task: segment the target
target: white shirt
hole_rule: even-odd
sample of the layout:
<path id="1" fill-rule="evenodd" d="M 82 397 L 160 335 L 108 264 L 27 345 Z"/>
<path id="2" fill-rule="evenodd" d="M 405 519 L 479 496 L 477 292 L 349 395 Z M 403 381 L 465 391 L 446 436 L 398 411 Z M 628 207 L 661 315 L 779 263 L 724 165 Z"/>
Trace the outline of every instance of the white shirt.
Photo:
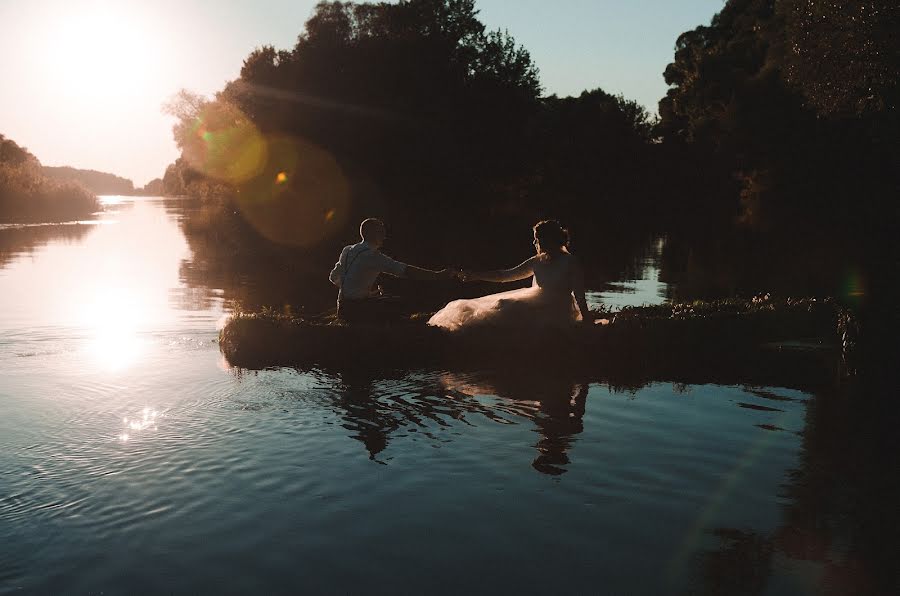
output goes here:
<path id="1" fill-rule="evenodd" d="M 407 265 L 385 255 L 364 241 L 353 245 L 344 247 L 337 262 L 329 276 L 329 280 L 340 288 L 338 299 L 349 299 L 354 300 L 363 299 L 369 296 L 371 289 L 380 273 L 386 273 L 399 277 L 404 275 Z"/>

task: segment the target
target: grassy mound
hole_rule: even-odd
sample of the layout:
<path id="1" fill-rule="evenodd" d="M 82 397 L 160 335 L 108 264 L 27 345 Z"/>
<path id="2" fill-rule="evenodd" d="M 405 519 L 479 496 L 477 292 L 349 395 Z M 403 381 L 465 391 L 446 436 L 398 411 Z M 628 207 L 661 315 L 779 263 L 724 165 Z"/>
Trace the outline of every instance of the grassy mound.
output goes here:
<path id="1" fill-rule="evenodd" d="M 220 333 L 220 348 L 231 364 L 252 368 L 285 365 L 347 366 L 362 358 L 368 363 L 408 367 L 432 365 L 454 365 L 474 362 L 500 367 L 535 356 L 546 362 L 633 361 L 636 356 L 655 363 L 673 362 L 688 355 L 728 355 L 738 358 L 763 344 L 838 350 L 852 345 L 853 338 L 847 327 L 852 320 L 833 299 L 773 299 L 766 296 L 745 300 L 727 300 L 626 308 L 616 313 L 597 313 L 603 320 L 562 331 L 531 332 L 527 330 L 504 331 L 483 329 L 453 333 L 425 326 L 426 314 L 390 324 L 363 327 L 343 325 L 332 317 L 300 317 L 268 310 L 251 313 L 240 312 L 231 317 Z"/>

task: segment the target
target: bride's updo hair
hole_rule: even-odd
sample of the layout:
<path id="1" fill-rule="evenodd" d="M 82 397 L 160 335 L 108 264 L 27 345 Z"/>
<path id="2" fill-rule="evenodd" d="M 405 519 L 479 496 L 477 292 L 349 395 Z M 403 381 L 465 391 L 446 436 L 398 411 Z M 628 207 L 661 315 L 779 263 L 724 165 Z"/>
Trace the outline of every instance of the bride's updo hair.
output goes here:
<path id="1" fill-rule="evenodd" d="M 556 220 L 544 220 L 537 223 L 533 229 L 535 236 L 540 243 L 542 250 L 549 252 L 561 251 L 567 247 L 569 240 L 569 235 L 567 230 Z"/>

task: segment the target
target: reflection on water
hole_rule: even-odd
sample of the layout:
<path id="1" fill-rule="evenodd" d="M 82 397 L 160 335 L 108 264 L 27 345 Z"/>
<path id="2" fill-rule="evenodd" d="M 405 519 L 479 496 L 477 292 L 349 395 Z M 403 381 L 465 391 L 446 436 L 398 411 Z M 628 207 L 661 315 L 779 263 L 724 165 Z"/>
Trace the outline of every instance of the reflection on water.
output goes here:
<path id="1" fill-rule="evenodd" d="M 512 424 L 515 418 L 531 419 L 540 438 L 533 446 L 537 452 L 532 466 L 539 472 L 554 475 L 565 473 L 565 465 L 569 463 L 567 453 L 573 441 L 573 436 L 580 432 L 587 394 L 587 383 L 579 383 L 565 376 L 528 374 L 524 371 L 501 373 L 477 373 L 443 372 L 425 375 L 404 375 L 398 379 L 385 378 L 381 372 L 357 368 L 339 373 L 340 386 L 329 406 L 341 416 L 343 427 L 350 432 L 350 437 L 361 442 L 372 460 L 386 463 L 377 457 L 388 447 L 391 436 L 397 434 L 403 436 L 429 425 L 446 426 L 448 420 L 466 422 L 469 417 L 478 416 L 500 424 Z M 423 436 L 434 437 L 426 430 Z"/>
<path id="2" fill-rule="evenodd" d="M 74 222 L 61 224 L 24 224 L 18 225 L 0 224 L 0 269 L 14 259 L 19 258 L 32 254 L 34 250 L 54 240 L 60 240 L 66 242 L 73 242 L 81 239 L 93 229 L 94 222 Z"/>
<path id="3" fill-rule="evenodd" d="M 127 417 L 123 418 L 124 431 L 119 435 L 119 439 L 123 442 L 128 441 L 134 434 L 149 430 L 158 431 L 158 420 L 165 416 L 158 411 L 149 407 L 144 407 L 136 417 Z"/>
<path id="4" fill-rule="evenodd" d="M 704 362 L 677 368 L 637 365 L 626 371 L 600 362 L 596 370 L 547 369 L 539 355 L 517 370 L 373 370 L 354 362 L 340 370 L 241 370 L 224 367 L 214 338 L 228 297 L 262 295 L 274 282 L 221 275 L 205 278 L 198 273 L 216 264 L 186 242 L 178 223 L 184 208 L 177 200 L 109 199 L 101 224 L 71 235 L 49 235 L 9 252 L 0 271 L 0 479 L 0 592 L 47 593 L 126 592 L 288 592 L 300 585 L 312 593 L 386 592 L 761 593 L 887 593 L 894 569 L 890 548 L 900 495 L 891 471 L 897 447 L 891 425 L 870 401 L 853 399 L 822 370 L 772 353 L 733 369 Z M 594 297 L 616 308 L 632 300 L 657 301 L 668 291 L 655 275 L 652 249 L 638 282 L 602 288 Z"/>
<path id="5" fill-rule="evenodd" d="M 111 371 L 116 371 L 133 364 L 138 360 L 145 342 L 138 335 L 139 328 L 146 324 L 145 318 L 150 311 L 149 306 L 134 293 L 124 288 L 96 288 L 89 294 L 84 302 L 74 307 L 82 313 L 77 324 L 88 329 L 91 337 L 87 350 L 100 366 Z"/>
<path id="6" fill-rule="evenodd" d="M 634 279 L 607 281 L 600 290 L 587 292 L 586 297 L 591 306 L 603 305 L 609 309 L 615 311 L 627 306 L 637 306 L 663 304 L 669 297 L 670 291 L 668 284 L 660 280 L 660 271 L 662 258 L 665 247 L 665 239 L 657 238 L 636 257 L 635 262 L 629 271 L 633 271 Z"/>
<path id="7" fill-rule="evenodd" d="M 564 374 L 529 374 L 524 371 L 506 371 L 506 373 L 482 373 L 464 375 L 448 373 L 441 376 L 440 381 L 445 388 L 457 395 L 471 396 L 492 396 L 507 401 L 506 407 L 517 415 L 533 420 L 538 437 L 534 447 L 537 452 L 531 466 L 539 472 L 552 475 L 559 475 L 566 472 L 566 465 L 570 463 L 568 453 L 574 442 L 574 436 L 583 431 L 583 420 L 588 392 L 587 380 L 574 378 Z"/>

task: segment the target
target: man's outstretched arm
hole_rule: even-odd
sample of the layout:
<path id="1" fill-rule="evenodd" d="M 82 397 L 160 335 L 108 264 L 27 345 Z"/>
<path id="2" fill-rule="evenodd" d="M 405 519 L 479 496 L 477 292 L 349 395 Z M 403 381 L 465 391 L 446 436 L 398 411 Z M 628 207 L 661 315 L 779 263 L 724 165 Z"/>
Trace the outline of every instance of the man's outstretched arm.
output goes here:
<path id="1" fill-rule="evenodd" d="M 380 268 L 382 272 L 398 277 L 406 277 L 412 279 L 430 281 L 455 279 L 458 275 L 457 271 L 446 269 L 435 271 L 406 264 L 381 254 L 381 259 Z"/>
<path id="2" fill-rule="evenodd" d="M 437 271 L 406 265 L 405 272 L 405 276 L 412 279 L 429 281 L 444 280 L 450 280 L 457 277 L 457 272 L 450 269 L 444 269 Z"/>

